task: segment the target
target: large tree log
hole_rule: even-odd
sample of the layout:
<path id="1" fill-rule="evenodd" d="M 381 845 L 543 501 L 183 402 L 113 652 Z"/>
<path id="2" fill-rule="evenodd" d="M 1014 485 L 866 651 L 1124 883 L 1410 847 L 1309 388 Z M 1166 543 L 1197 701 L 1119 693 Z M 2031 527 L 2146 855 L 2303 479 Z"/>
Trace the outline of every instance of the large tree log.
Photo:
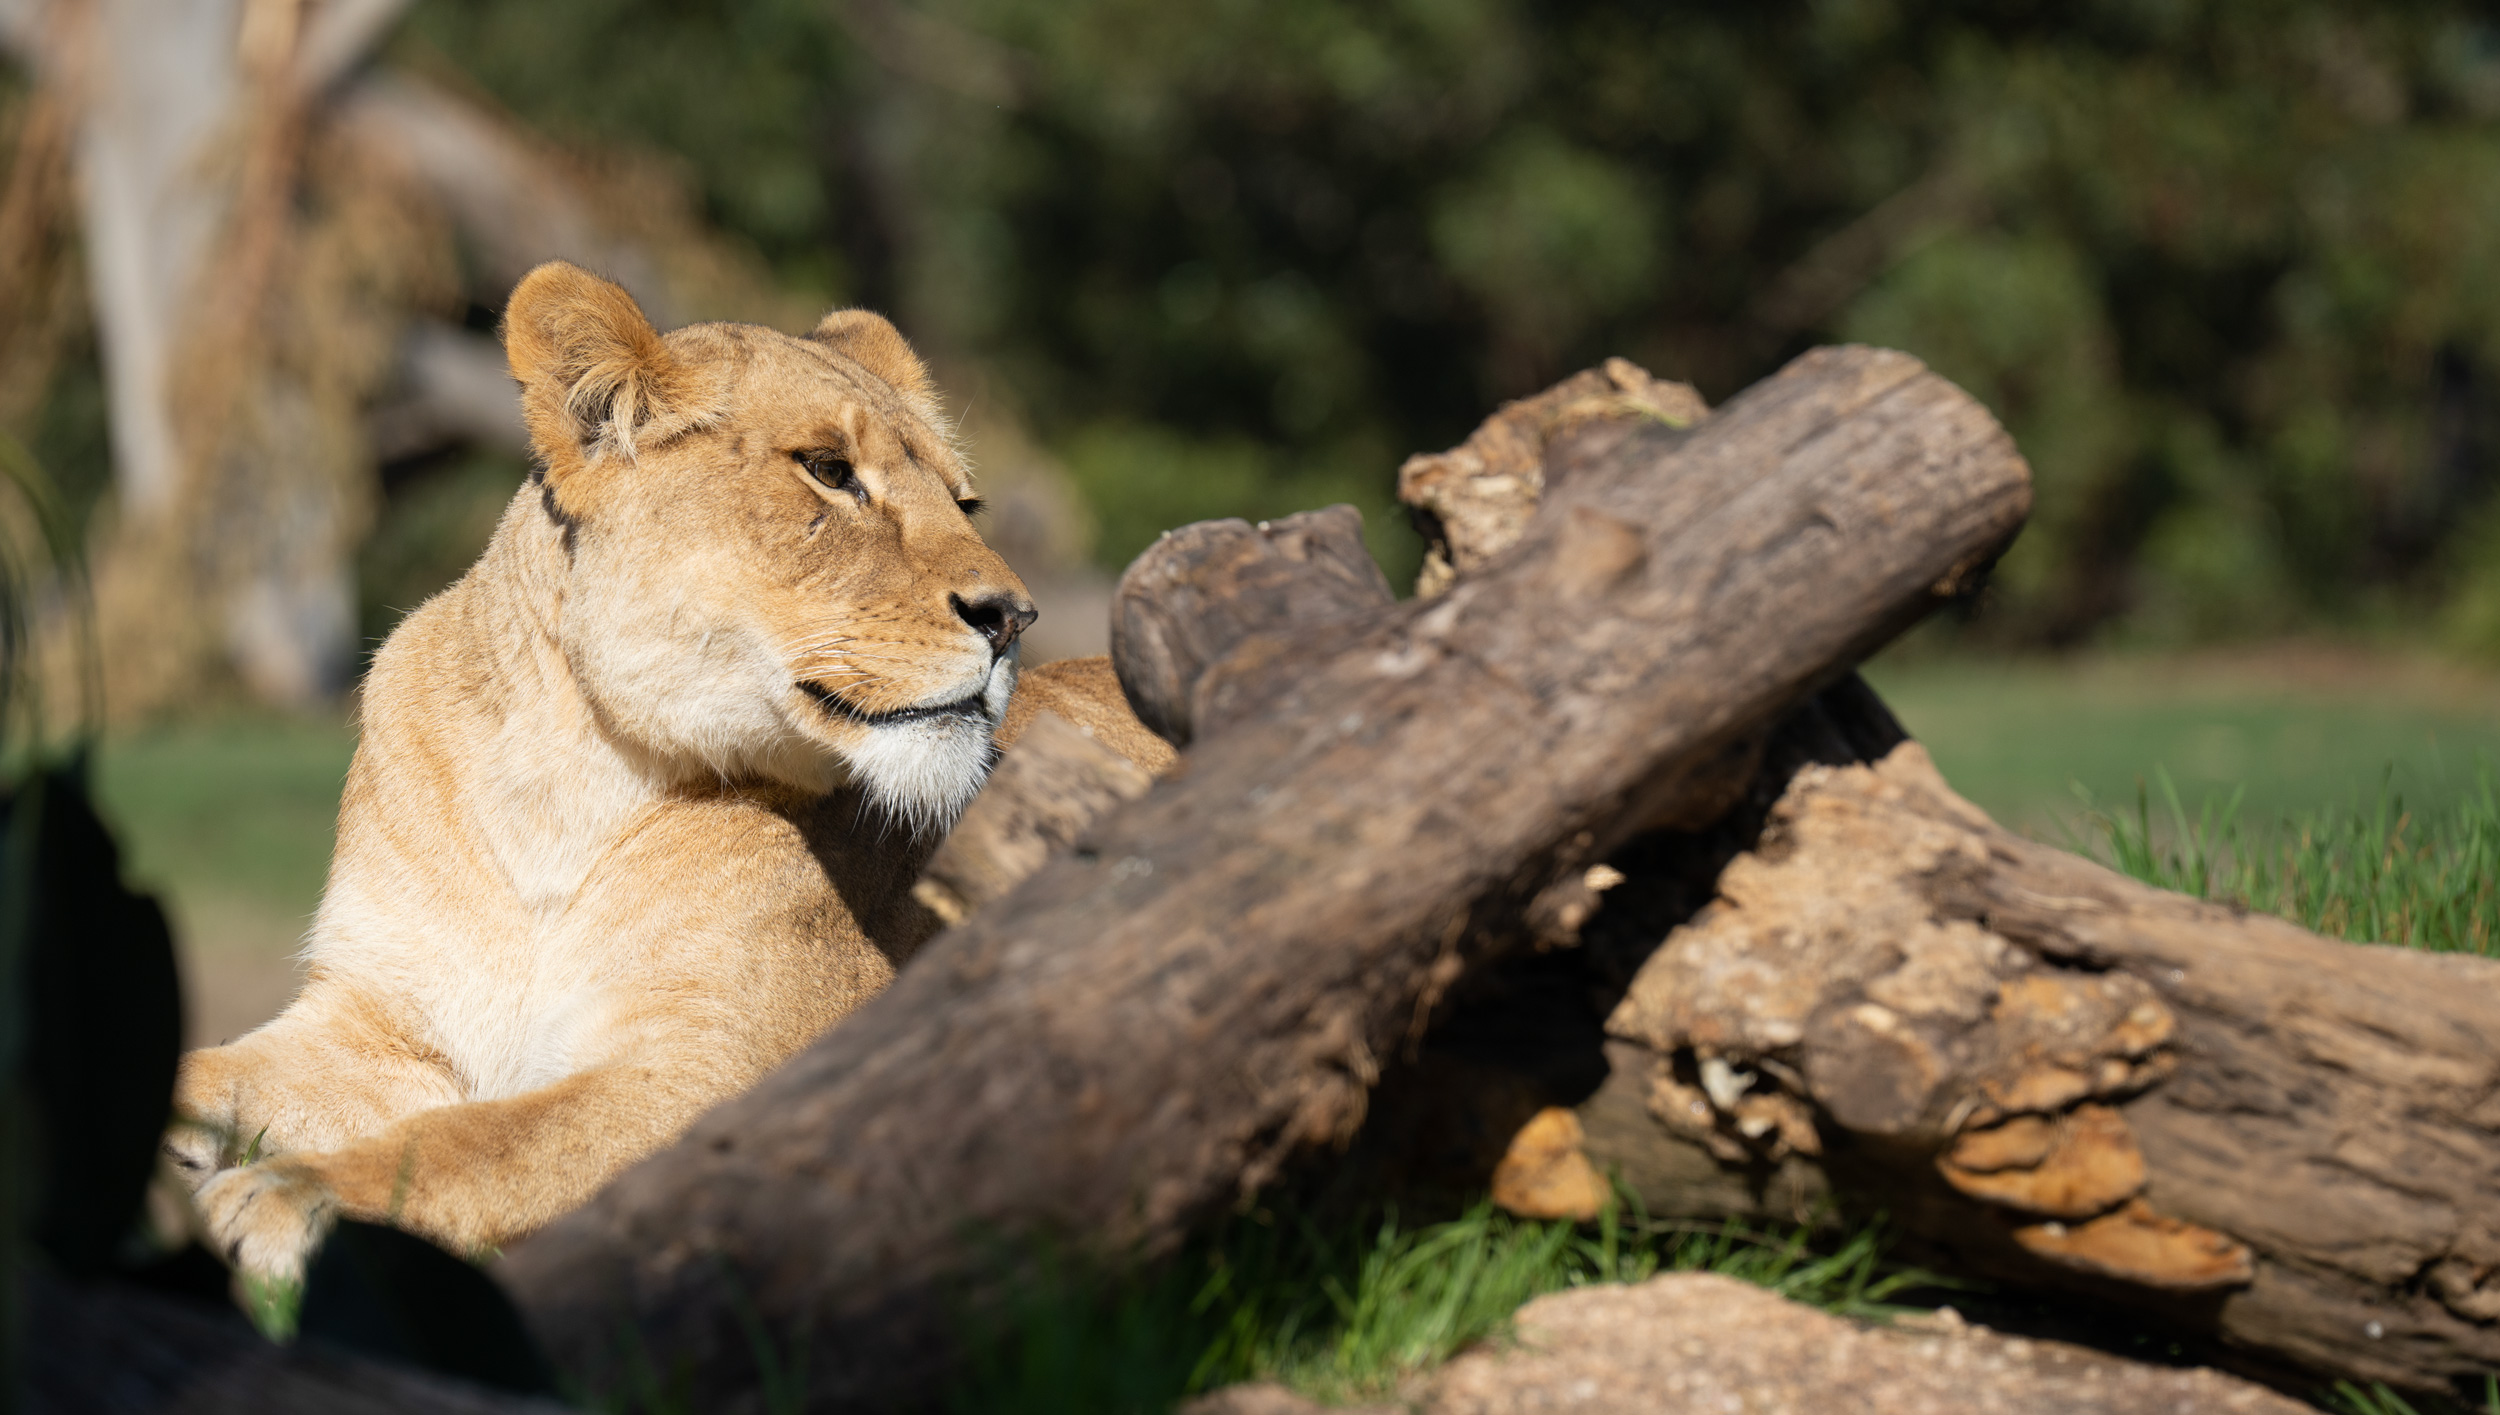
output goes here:
<path id="1" fill-rule="evenodd" d="M 1145 795 L 1154 777 L 1054 712 L 1043 711 L 1004 753 L 979 795 L 932 858 L 914 894 L 942 920 L 951 925 L 1004 896 L 1054 854 L 1072 847 L 1096 818 L 1119 804 Z"/>
<path id="2" fill-rule="evenodd" d="M 597 1377 L 626 1333 L 664 1368 L 681 1364 L 711 1403 L 757 1387 L 744 1313 L 809 1346 L 808 1386 L 818 1401 L 874 1404 L 926 1399 L 964 1283 L 1008 1243 L 1057 1234 L 1114 1249 L 1167 1247 L 1194 1221 L 1262 1184 L 1294 1151 L 1351 1133 L 1382 1059 L 1410 1042 L 1485 930 L 1559 879 L 1581 875 L 1625 830 L 1686 790 L 1691 769 L 1909 624 L 2000 552 L 2029 507 L 2028 470 L 1986 410 L 1905 355 L 1853 348 L 1812 353 L 1688 433 L 1651 418 L 1592 418 L 1549 444 L 1547 504 L 1515 550 L 1436 600 L 1389 610 L 1266 710 L 1200 742 L 1176 773 L 1003 900 L 932 943 L 890 990 L 758 1086 L 504 1260 L 503 1274 L 562 1364 Z"/>
<path id="3" fill-rule="evenodd" d="M 1716 901 L 1665 938 L 1608 1022 L 1610 1075 L 1578 1111 L 1586 1160 L 1615 1171 L 1660 1215 L 1796 1219 L 1831 1197 L 1860 1212 L 1886 1210 L 1965 1269 L 2025 1286 L 2078 1292 L 2309 1369 L 2432 1389 L 2500 1366 L 2500 963 L 2324 940 L 2283 921 L 2149 889 L 2072 854 L 2003 832 L 1946 787 L 1914 743 L 1867 767 L 1804 767 L 1771 814 L 1759 847 L 1720 873 Z"/>

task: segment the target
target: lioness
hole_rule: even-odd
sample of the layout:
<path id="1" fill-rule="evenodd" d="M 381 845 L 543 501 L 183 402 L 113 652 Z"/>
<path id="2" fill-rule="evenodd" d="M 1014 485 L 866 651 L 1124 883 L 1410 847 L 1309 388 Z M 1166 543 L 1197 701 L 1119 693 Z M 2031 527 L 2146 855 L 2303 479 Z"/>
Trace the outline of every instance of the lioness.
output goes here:
<path id="1" fill-rule="evenodd" d="M 374 658 L 303 992 L 281 1016 L 239 1040 L 185 1058 L 167 1150 L 192 1184 L 212 1240 L 243 1270 L 291 1277 L 337 1213 L 392 1221 L 469 1252 L 505 1241 L 559 1215 L 880 990 L 935 925 L 908 892 L 937 837 L 982 783 L 1016 678 L 1018 636 L 1037 614 L 1024 586 L 974 532 L 974 490 L 920 361 L 888 321 L 865 311 L 835 311 L 804 339 L 745 324 L 701 324 L 660 336 L 621 287 L 561 262 L 533 270 L 510 298 L 505 340 L 540 469 L 511 504 L 477 566 L 402 622 Z M 1063 707 L 1134 759 L 1157 750 L 1094 665 L 1028 683 L 1073 695 Z"/>

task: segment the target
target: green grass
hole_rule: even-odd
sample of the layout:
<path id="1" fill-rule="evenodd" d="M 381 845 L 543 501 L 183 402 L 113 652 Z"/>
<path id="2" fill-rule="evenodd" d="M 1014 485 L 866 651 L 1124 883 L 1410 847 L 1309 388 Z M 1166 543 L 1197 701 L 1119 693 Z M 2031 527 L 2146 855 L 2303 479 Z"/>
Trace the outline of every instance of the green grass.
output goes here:
<path id="1" fill-rule="evenodd" d="M 2374 1382 L 2365 1388 L 2346 1381 L 2337 1381 L 2322 1403 L 2328 1409 L 2343 1415 L 2432 1415 L 2432 1410 L 2444 1408 L 2436 1405 L 2428 1410 L 2418 1407 L 2383 1383 Z M 2482 1401 L 2471 1409 L 2471 1415 L 2500 1415 L 2500 1376 L 2486 1376 Z"/>
<path id="2" fill-rule="evenodd" d="M 1802 1229 L 1782 1235 L 1736 1225 L 1663 1223 L 1609 1212 L 1594 1226 L 1516 1219 L 1481 1203 L 1452 1220 L 1407 1227 L 1394 1213 L 1335 1223 L 1264 1211 L 1241 1217 L 1142 1278 L 1114 1279 L 1052 1257 L 1030 1264 L 995 1317 L 976 1327 L 975 1353 L 953 1404 L 962 1411 L 1160 1412 L 1184 1395 L 1243 1380 L 1279 1380 L 1319 1400 L 1340 1401 L 1385 1398 L 1470 1344 L 1502 1336 L 1520 1305 L 1541 1294 L 1597 1283 L 1638 1281 L 1664 1271 L 1710 1271 L 1737 1277 L 1827 1309 L 1861 1316 L 1888 1313 L 1887 1298 L 1937 1279 L 1888 1263 L 1877 1229 L 1819 1242 Z"/>
<path id="3" fill-rule="evenodd" d="M 235 1280 L 235 1295 L 238 1304 L 253 1324 L 270 1341 L 284 1343 L 293 1340 L 298 1328 L 303 1292 L 302 1281 L 267 1277 L 238 1270 Z"/>
<path id="4" fill-rule="evenodd" d="M 2416 813 L 2386 784 L 2364 805 L 2290 813 L 2259 824 L 2244 820 L 2241 794 L 2207 799 L 2191 817 L 2167 774 L 2155 774 L 2162 807 L 2157 816 L 2149 789 L 2139 789 L 2133 813 L 2088 812 L 2093 852 L 2127 874 L 2160 887 L 2280 915 L 2319 933 L 2357 942 L 2390 943 L 2429 950 L 2500 956 L 2500 793 L 2488 761 L 2473 774 L 2473 788 L 2441 809 Z"/>
<path id="5" fill-rule="evenodd" d="M 124 869 L 135 884 L 169 894 L 181 915 L 220 905 L 300 931 L 317 903 L 327 869 L 339 800 L 353 746 L 353 731 L 343 720 L 229 716 L 146 729 L 109 738 L 97 754 L 97 795 L 125 850 Z"/>
<path id="6" fill-rule="evenodd" d="M 2256 822 L 2374 796 L 2384 782 L 2417 811 L 2442 811 L 2473 791 L 2477 758 L 2500 759 L 2500 680 L 2438 664 L 2288 649 L 2244 658 L 1879 659 L 1866 674 L 1959 792 L 2012 828 L 2057 841 L 2075 824 L 2077 784 L 2100 802 L 2132 802 L 2139 785 L 2166 771 L 2189 803 L 2242 791 L 2241 817 Z"/>

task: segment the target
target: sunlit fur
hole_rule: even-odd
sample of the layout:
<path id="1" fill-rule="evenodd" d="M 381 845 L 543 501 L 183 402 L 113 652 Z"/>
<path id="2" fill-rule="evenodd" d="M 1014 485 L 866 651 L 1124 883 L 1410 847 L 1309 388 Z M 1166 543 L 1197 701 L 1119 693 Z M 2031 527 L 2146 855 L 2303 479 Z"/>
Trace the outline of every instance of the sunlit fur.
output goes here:
<path id="1" fill-rule="evenodd" d="M 507 1240 L 560 1213 L 880 990 L 934 925 L 908 892 L 936 837 L 980 785 L 1017 677 L 1011 632 L 1032 614 L 1023 586 L 980 540 L 961 504 L 973 491 L 919 361 L 887 322 L 860 311 L 837 312 L 805 339 L 747 325 L 702 325 L 658 335 L 622 289 L 566 265 L 533 271 L 507 310 L 506 344 L 542 470 L 512 501 L 486 553 L 462 581 L 411 614 L 375 656 L 303 993 L 279 1018 L 236 1042 L 186 1057 L 168 1149 L 194 1182 L 210 1237 L 245 1269 L 289 1275 L 336 1212 L 398 1222 L 466 1251 Z M 824 453 L 848 465 L 843 486 L 812 474 L 796 453 Z M 988 633 L 957 606 L 992 606 Z"/>

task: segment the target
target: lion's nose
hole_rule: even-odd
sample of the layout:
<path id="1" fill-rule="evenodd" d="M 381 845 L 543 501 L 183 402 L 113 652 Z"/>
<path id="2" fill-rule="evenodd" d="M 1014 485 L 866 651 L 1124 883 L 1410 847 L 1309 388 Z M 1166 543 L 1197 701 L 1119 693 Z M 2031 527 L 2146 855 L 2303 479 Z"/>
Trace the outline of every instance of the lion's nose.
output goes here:
<path id="1" fill-rule="evenodd" d="M 1020 635 L 1038 616 L 1038 610 L 1028 601 L 1016 596 L 1001 593 L 987 595 L 968 601 L 958 595 L 950 595 L 950 604 L 961 619 L 988 640 L 995 655 L 1004 654 Z"/>

